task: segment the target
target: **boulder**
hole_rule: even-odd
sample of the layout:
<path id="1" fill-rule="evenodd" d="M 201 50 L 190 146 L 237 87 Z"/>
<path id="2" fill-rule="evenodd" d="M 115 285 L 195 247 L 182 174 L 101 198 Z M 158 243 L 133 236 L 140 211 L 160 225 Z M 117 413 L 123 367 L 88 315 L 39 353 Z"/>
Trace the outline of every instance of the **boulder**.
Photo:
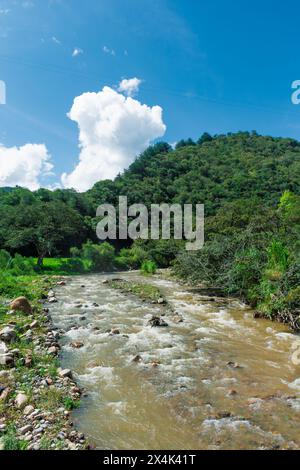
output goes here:
<path id="1" fill-rule="evenodd" d="M 148 324 L 152 327 L 168 327 L 168 323 L 167 323 L 160 317 L 154 316 L 149 320 Z"/>
<path id="2" fill-rule="evenodd" d="M 15 404 L 18 409 L 21 409 L 25 407 L 25 406 L 28 402 L 28 396 L 23 393 L 18 393 L 15 399 Z"/>
<path id="3" fill-rule="evenodd" d="M 2 341 L 5 343 L 11 343 L 15 341 L 17 336 L 15 330 L 13 326 L 6 326 L 8 327 L 4 327 L 0 332 L 0 341 Z"/>
<path id="4" fill-rule="evenodd" d="M 30 314 L 32 313 L 32 308 L 27 298 L 25 297 L 19 297 L 17 298 L 11 302 L 10 306 L 11 310 L 16 311 L 22 312 L 29 315 Z"/>

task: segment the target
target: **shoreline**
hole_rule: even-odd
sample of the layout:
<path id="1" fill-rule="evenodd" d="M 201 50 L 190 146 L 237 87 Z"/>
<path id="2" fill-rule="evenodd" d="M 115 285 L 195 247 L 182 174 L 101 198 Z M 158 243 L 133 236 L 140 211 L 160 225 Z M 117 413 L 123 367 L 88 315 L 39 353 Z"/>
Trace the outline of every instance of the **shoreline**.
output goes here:
<path id="1" fill-rule="evenodd" d="M 56 277 L 44 276 L 40 278 L 35 277 L 31 282 L 31 287 L 39 285 L 39 295 L 32 303 L 32 314 L 26 315 L 21 312 L 7 312 L 1 318 L 0 327 L 0 344 L 6 345 L 5 357 L 1 356 L 6 363 L 0 366 L 0 450 L 87 450 L 91 448 L 84 435 L 75 429 L 71 417 L 72 410 L 80 406 L 80 398 L 84 392 L 77 384 L 71 370 L 64 370 L 60 368 L 59 354 L 61 350 L 59 340 L 64 333 L 54 328 L 48 306 L 55 298 L 54 288 L 66 282 L 66 277 Z M 7 338 L 5 343 L 1 338 L 1 331 L 11 331 L 12 341 Z"/>

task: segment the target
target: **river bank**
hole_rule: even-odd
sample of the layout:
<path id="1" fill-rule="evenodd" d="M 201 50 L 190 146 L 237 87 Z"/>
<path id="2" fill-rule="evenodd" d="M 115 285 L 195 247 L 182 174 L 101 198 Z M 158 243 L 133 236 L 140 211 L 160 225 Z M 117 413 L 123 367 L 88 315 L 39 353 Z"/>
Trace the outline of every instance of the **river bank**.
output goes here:
<path id="1" fill-rule="evenodd" d="M 10 303 L 11 299 L 7 299 L 1 307 L 0 320 L 0 444 L 1 450 L 81 450 L 89 447 L 83 433 L 75 430 L 70 415 L 72 410 L 80 405 L 80 399 L 83 392 L 77 385 L 70 370 L 63 369 L 59 367 L 60 346 L 59 342 L 62 332 L 53 326 L 48 306 L 56 302 L 54 288 L 64 285 L 65 281 L 61 278 L 37 276 L 20 280 L 31 293 L 31 300 L 26 303 L 24 299 L 13 309 Z"/>

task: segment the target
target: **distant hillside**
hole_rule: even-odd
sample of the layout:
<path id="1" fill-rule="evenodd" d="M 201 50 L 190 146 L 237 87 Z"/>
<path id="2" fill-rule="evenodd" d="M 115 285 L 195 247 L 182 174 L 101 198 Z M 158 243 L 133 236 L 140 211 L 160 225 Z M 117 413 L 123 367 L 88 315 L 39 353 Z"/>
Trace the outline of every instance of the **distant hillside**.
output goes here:
<path id="1" fill-rule="evenodd" d="M 255 133 L 239 133 L 219 136 L 199 144 L 181 141 L 174 151 L 167 144 L 161 143 L 149 148 L 120 176 L 113 182 L 99 182 L 91 190 L 86 193 L 86 197 L 96 205 L 106 199 L 114 201 L 117 194 L 128 195 L 130 202 L 144 202 L 148 204 L 155 202 L 204 203 L 206 207 L 206 214 L 210 215 L 226 202 L 240 199 L 259 198 L 265 204 L 276 204 L 285 189 L 300 194 L 300 143 L 292 139 L 275 138 L 260 136 Z"/>
<path id="2" fill-rule="evenodd" d="M 58 254 L 67 254 L 70 246 L 79 245 L 87 238 L 95 239 L 95 210 L 98 205 L 105 202 L 116 204 L 119 195 L 128 195 L 129 203 L 142 202 L 146 204 L 166 202 L 191 203 L 205 203 L 207 217 L 213 215 L 226 203 L 238 200 L 257 201 L 261 205 L 276 206 L 283 192 L 288 189 L 295 194 L 300 194 L 300 143 L 292 139 L 260 136 L 255 133 L 241 132 L 236 134 L 222 135 L 212 137 L 205 133 L 197 143 L 190 140 L 180 141 L 174 150 L 167 143 L 159 143 L 150 147 L 136 159 L 130 167 L 113 181 L 99 181 L 91 190 L 81 194 L 71 190 L 60 190 L 52 191 L 41 189 L 33 193 L 26 189 L 17 188 L 13 189 L 4 188 L 0 189 L 0 215 L 1 219 L 0 238 L 0 247 L 27 254 L 37 254 L 32 231 L 46 230 L 47 224 L 56 228 L 57 235 L 53 243 L 53 251 Z"/>

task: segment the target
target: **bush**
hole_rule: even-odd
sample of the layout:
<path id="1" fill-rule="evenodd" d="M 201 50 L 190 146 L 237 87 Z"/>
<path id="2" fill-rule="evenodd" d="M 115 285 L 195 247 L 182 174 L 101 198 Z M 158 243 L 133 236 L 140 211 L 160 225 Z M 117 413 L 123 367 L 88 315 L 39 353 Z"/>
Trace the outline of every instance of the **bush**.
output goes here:
<path id="1" fill-rule="evenodd" d="M 141 268 L 142 264 L 146 259 L 147 258 L 147 254 L 143 247 L 139 246 L 139 244 L 135 242 L 130 249 L 125 248 L 120 251 L 120 255 L 117 258 L 117 263 L 120 267 L 121 264 L 125 269 L 137 269 Z"/>
<path id="2" fill-rule="evenodd" d="M 74 247 L 70 248 L 70 254 L 72 258 L 80 258 L 81 256 L 81 250 L 77 247 Z"/>
<path id="3" fill-rule="evenodd" d="M 10 271 L 12 274 L 17 276 L 22 275 L 33 275 L 35 271 L 34 270 L 35 265 L 34 262 L 33 258 L 26 258 L 18 254 L 16 254 L 12 260 L 11 263 L 10 267 Z"/>
<path id="4" fill-rule="evenodd" d="M 141 272 L 144 274 L 155 274 L 157 269 L 157 267 L 155 263 L 153 261 L 147 260 L 148 261 L 144 261 L 141 268 Z"/>
<path id="5" fill-rule="evenodd" d="M 115 258 L 115 250 L 113 246 L 106 242 L 99 245 L 96 245 L 88 241 L 82 248 L 83 257 L 91 263 L 91 271 L 109 271 L 113 269 L 114 260 Z"/>
<path id="6" fill-rule="evenodd" d="M 85 269 L 85 268 L 83 260 L 77 258 L 74 258 L 70 259 L 64 259 L 60 264 L 60 270 L 67 273 L 83 273 Z"/>

